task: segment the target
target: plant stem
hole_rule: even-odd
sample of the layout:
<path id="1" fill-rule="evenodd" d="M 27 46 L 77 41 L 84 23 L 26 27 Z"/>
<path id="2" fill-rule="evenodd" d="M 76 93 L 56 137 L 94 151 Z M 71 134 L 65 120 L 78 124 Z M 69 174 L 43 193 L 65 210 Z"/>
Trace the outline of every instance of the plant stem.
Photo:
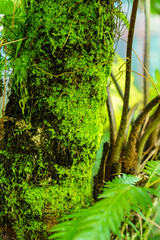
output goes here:
<path id="1" fill-rule="evenodd" d="M 155 118 L 151 125 L 147 128 L 139 144 L 138 149 L 138 155 L 139 165 L 141 162 L 142 156 L 144 147 L 147 140 L 150 135 L 154 130 L 160 122 L 160 116 L 156 117 L 158 118 Z"/>
<path id="2" fill-rule="evenodd" d="M 145 40 L 144 57 L 144 80 L 143 78 L 144 87 L 143 85 L 144 90 L 143 88 L 144 94 L 144 106 L 146 106 L 146 105 L 149 101 L 149 81 L 146 79 L 147 75 L 146 70 L 145 70 L 146 68 L 149 73 L 149 59 L 150 43 L 150 0 L 145 0 L 144 4 L 145 12 Z"/>
<path id="3" fill-rule="evenodd" d="M 142 111 L 140 115 L 137 118 L 131 130 L 131 131 L 127 145 L 125 158 L 124 167 L 125 172 L 130 172 L 134 167 L 135 171 L 137 168 L 138 170 L 139 162 L 137 159 L 137 152 L 136 145 L 138 137 L 138 135 L 140 128 L 142 125 L 145 119 L 147 114 L 148 114 L 150 110 L 158 104 L 160 100 L 160 96 L 158 95 L 151 101 L 150 101 Z"/>
<path id="4" fill-rule="evenodd" d="M 147 141 L 148 146 L 152 146 L 153 145 L 157 142 L 159 137 L 158 138 L 160 128 L 158 127 L 160 127 L 160 123 L 159 122 L 159 126 L 156 127 L 149 137 L 149 139 Z M 148 127 L 149 126 L 150 126 L 155 119 L 156 118 L 160 115 L 160 106 L 159 104 L 156 110 L 152 116 L 150 118 Z"/>
<path id="5" fill-rule="evenodd" d="M 132 51 L 132 47 L 134 31 L 136 18 L 137 11 L 138 5 L 139 0 L 134 0 L 133 3 L 132 11 L 130 21 L 130 25 L 129 29 L 127 45 L 126 66 L 126 74 L 125 89 L 124 98 L 123 109 L 122 114 L 121 121 L 116 142 L 114 146 L 114 148 L 111 154 L 111 161 L 113 164 L 119 162 L 120 155 L 123 142 L 123 138 L 125 131 L 127 120 L 128 109 L 129 103 L 130 90 L 131 76 L 131 69 Z"/>

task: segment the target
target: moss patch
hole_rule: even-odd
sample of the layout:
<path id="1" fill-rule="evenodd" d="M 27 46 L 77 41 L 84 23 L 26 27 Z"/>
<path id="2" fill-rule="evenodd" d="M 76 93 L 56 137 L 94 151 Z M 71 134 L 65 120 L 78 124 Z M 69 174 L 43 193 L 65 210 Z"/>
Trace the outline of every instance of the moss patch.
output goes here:
<path id="1" fill-rule="evenodd" d="M 11 223 L 16 232 L 17 239 L 46 239 L 45 230 L 55 223 L 57 218 L 65 213 L 90 205 L 92 201 L 92 191 L 91 182 L 92 168 L 103 133 L 104 124 L 107 116 L 102 111 L 106 98 L 107 75 L 109 75 L 113 54 L 113 2 L 109 4 L 104 1 L 78 1 L 74 0 L 66 1 L 29 1 L 24 1 L 23 10 L 26 14 L 20 22 L 20 30 L 17 34 L 22 37 L 27 37 L 20 45 L 16 44 L 10 47 L 12 53 L 14 74 L 12 78 L 11 95 L 5 114 L 15 120 L 5 122 L 6 134 L 1 142 L 0 161 L 1 192 L 0 196 L 1 204 L 1 216 L 2 222 Z M 13 32 L 7 32 L 6 37 L 15 38 Z M 9 24 L 9 19 L 5 18 L 6 24 Z"/>

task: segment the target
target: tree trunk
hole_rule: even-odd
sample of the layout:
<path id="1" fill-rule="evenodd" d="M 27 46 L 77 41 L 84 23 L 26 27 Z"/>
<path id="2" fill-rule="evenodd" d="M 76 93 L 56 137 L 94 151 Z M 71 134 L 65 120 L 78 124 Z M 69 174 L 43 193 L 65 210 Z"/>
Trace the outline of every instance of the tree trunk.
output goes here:
<path id="1" fill-rule="evenodd" d="M 23 41 L 8 45 L 7 50 L 12 60 L 13 73 L 11 77 L 11 95 L 5 113 L 0 122 L 0 130 L 3 134 L 0 140 L 0 159 L 1 169 L 0 173 L 1 185 L 0 200 L 1 224 L 7 228 L 13 228 L 17 239 L 47 239 L 46 230 L 56 223 L 58 218 L 64 214 L 89 205 L 92 201 L 92 189 L 91 185 L 92 167 L 95 160 L 95 154 L 99 146 L 103 132 L 103 127 L 107 116 L 102 110 L 106 100 L 106 92 L 107 78 L 109 74 L 113 56 L 113 1 L 99 1 L 95 0 L 87 1 L 51 1 L 25 0 L 23 6 L 19 5 L 19 10 L 23 11 L 23 17 L 12 19 L 12 31 L 10 31 L 11 21 L 7 17 L 3 19 L 7 27 L 4 37 L 7 41 L 25 38 Z"/>

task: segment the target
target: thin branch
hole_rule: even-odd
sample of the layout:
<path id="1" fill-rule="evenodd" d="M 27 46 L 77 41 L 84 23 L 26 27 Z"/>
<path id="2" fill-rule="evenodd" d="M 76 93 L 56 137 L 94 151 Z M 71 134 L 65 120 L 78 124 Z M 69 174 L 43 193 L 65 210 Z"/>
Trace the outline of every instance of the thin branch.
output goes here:
<path id="1" fill-rule="evenodd" d="M 130 70 L 133 72 L 141 76 L 143 76 L 144 79 L 145 77 L 145 79 L 150 81 L 159 95 L 160 95 L 160 94 L 157 87 L 156 86 L 156 85 L 153 80 L 149 73 L 141 61 L 134 49 L 132 47 L 132 50 L 136 56 L 139 62 L 144 70 L 146 74 L 146 76 L 143 75 L 136 72 L 137 71 Z M 121 40 L 122 40 L 127 43 L 124 39 L 121 38 Z"/>
<path id="2" fill-rule="evenodd" d="M 11 44 L 17 42 L 21 41 L 27 38 L 26 36 L 25 38 L 19 39 L 9 42 L 4 43 L 2 42 L 0 46 L 3 46 Z"/>
<path id="3" fill-rule="evenodd" d="M 148 218 L 147 221 L 154 225 L 154 226 L 160 230 L 160 225 L 159 225 L 153 221 Z"/>

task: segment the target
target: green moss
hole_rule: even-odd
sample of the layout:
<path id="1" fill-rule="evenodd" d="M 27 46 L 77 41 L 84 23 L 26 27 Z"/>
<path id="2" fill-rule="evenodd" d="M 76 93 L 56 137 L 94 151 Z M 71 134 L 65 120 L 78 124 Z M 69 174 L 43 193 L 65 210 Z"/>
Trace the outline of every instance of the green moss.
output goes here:
<path id="1" fill-rule="evenodd" d="M 14 118 L 14 122 L 8 121 L 6 124 L 7 132 L 1 144 L 1 184 L 2 188 L 1 195 L 1 215 L 2 219 L 11 223 L 17 234 L 17 239 L 46 239 L 45 229 L 55 222 L 58 217 L 66 213 L 88 206 L 92 203 L 92 190 L 91 183 L 92 167 L 95 160 L 95 154 L 99 147 L 103 133 L 106 116 L 103 111 L 106 98 L 106 86 L 113 55 L 113 1 L 107 5 L 106 1 L 78 1 L 74 0 L 64 1 L 29 1 L 24 1 L 26 16 L 23 26 L 23 37 L 27 37 L 20 46 L 12 45 L 14 75 L 12 79 L 12 93 L 6 111 L 6 115 Z"/>

